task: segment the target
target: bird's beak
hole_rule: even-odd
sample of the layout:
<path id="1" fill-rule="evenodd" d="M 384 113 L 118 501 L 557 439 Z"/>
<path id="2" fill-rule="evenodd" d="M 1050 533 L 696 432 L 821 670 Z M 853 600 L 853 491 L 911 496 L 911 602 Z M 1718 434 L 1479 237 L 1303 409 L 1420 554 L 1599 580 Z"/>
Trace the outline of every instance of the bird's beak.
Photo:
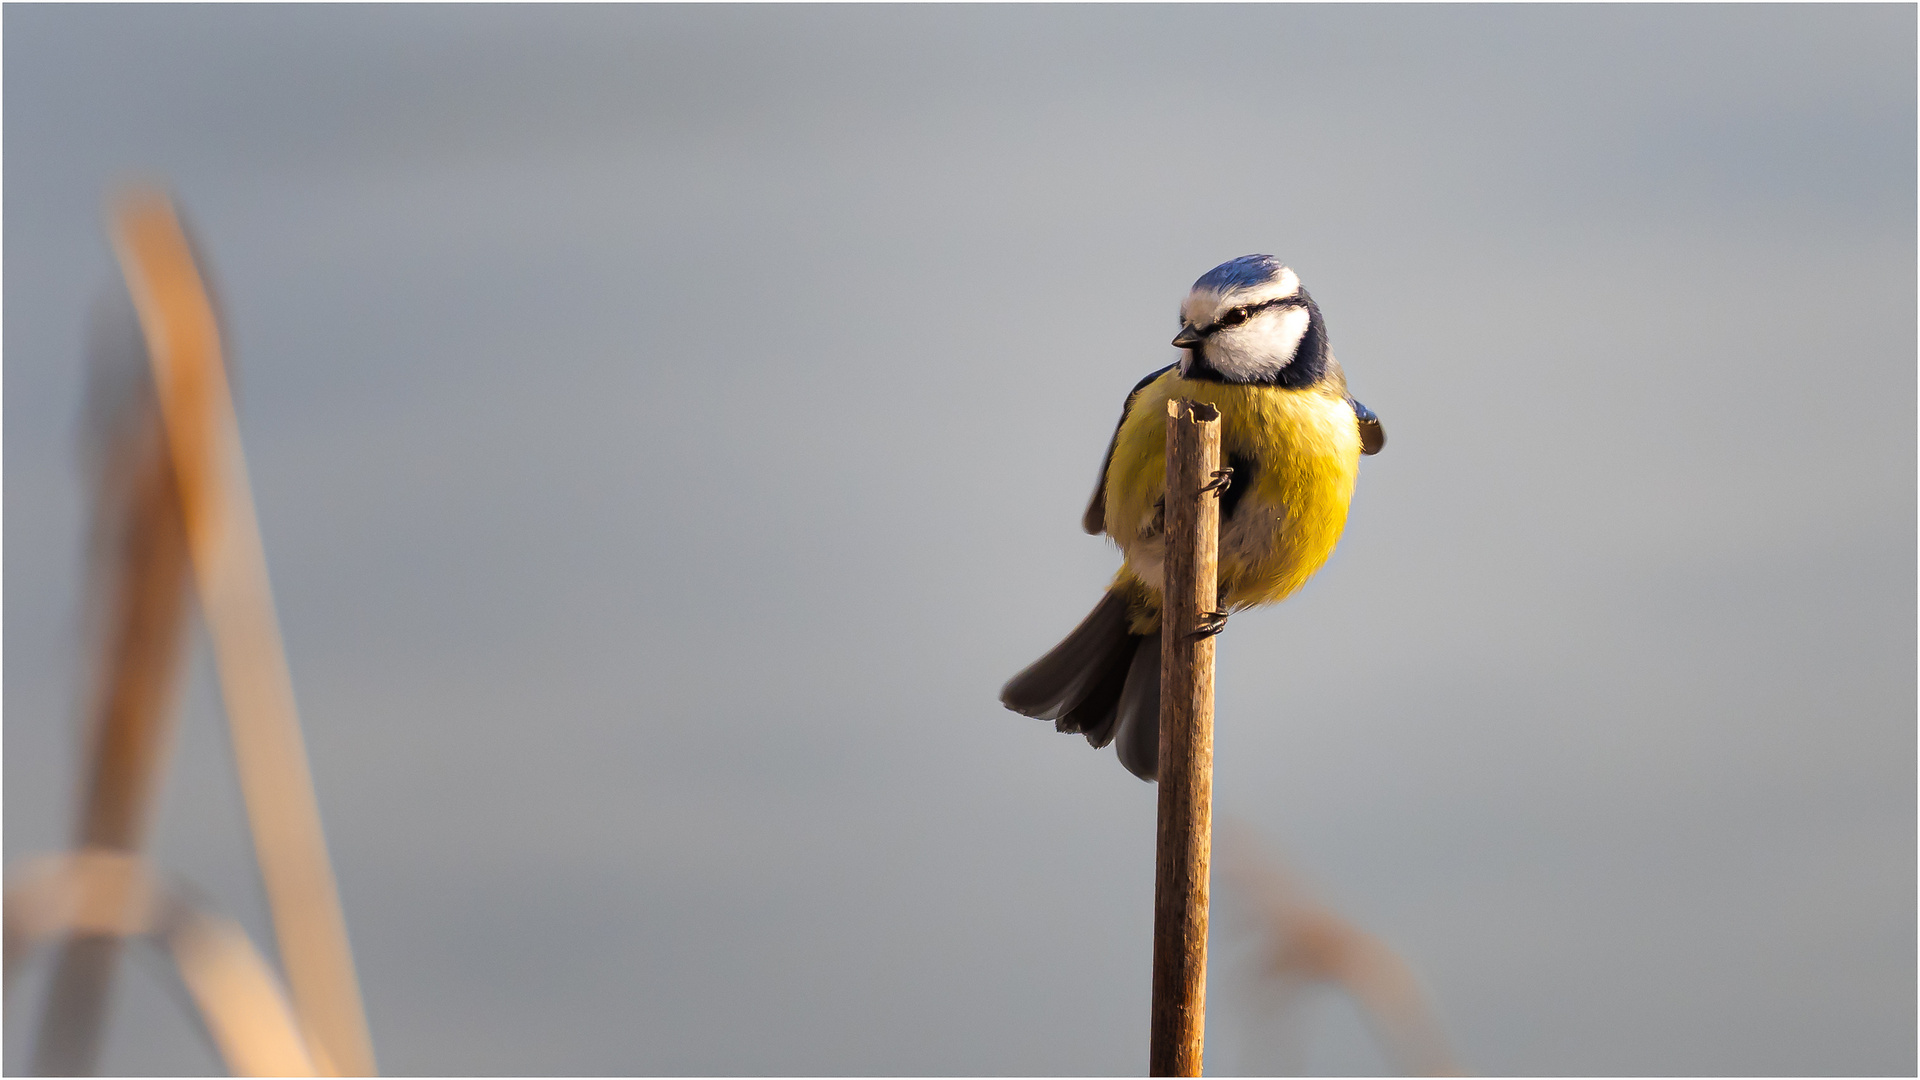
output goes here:
<path id="1" fill-rule="evenodd" d="M 1203 340 L 1203 336 L 1191 324 L 1183 324 L 1181 331 L 1171 342 L 1173 346 L 1181 348 L 1193 348 L 1199 345 Z"/>

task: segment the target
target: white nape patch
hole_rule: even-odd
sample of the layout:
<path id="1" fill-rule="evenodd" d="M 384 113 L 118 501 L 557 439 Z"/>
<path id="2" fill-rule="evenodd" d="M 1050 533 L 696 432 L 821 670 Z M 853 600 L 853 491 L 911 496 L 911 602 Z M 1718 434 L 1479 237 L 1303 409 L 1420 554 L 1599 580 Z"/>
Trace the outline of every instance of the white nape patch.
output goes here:
<path id="1" fill-rule="evenodd" d="M 1203 345 L 1206 361 L 1230 381 L 1252 381 L 1271 376 L 1292 362 L 1310 325 L 1310 312 L 1304 307 L 1283 307 L 1260 312 L 1240 326 L 1215 330 Z M 1183 375 L 1191 358 L 1191 352 L 1182 361 Z"/>

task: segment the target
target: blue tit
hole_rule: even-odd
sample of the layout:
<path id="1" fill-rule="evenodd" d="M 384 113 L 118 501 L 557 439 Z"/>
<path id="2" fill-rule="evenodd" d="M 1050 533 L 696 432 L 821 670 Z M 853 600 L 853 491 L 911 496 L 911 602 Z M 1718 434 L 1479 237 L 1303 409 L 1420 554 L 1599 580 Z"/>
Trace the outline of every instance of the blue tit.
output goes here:
<path id="1" fill-rule="evenodd" d="M 1213 404 L 1222 416 L 1221 446 L 1230 481 L 1220 500 L 1218 588 L 1224 612 L 1280 601 L 1296 591 L 1329 558 L 1343 530 L 1361 455 L 1376 453 L 1385 443 L 1380 420 L 1348 394 L 1344 375 L 1330 350 L 1322 315 L 1292 270 L 1268 255 L 1249 255 L 1221 264 L 1198 279 L 1180 307 L 1179 361 L 1146 376 L 1129 393 L 1083 522 L 1086 533 L 1112 537 L 1125 559 L 1102 601 L 1061 643 L 1006 684 L 1001 702 L 1019 714 L 1054 721 L 1060 732 L 1081 733 L 1096 749 L 1114 741 L 1121 764 L 1143 780 L 1156 778 L 1159 735 L 1160 637 L 1164 554 L 1164 419 L 1168 400 L 1186 399 Z"/>

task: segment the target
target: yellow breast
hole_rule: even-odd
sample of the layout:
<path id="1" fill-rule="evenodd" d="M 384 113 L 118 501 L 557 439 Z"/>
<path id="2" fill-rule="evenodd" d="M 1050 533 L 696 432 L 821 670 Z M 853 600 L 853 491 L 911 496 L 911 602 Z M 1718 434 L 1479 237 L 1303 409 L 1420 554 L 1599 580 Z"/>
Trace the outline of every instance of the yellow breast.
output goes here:
<path id="1" fill-rule="evenodd" d="M 1248 483 L 1231 520 L 1222 523 L 1220 562 L 1221 599 L 1230 610 L 1279 601 L 1299 588 L 1331 555 L 1343 529 L 1357 473 L 1361 442 L 1353 410 L 1341 395 L 1322 388 L 1289 389 L 1185 380 L 1172 370 L 1140 391 L 1119 430 L 1106 481 L 1106 529 L 1127 554 L 1117 582 L 1135 588 L 1146 586 L 1133 621 L 1138 633 L 1157 627 L 1164 549 L 1158 504 L 1164 491 L 1165 403 L 1181 397 L 1214 405 L 1222 414 L 1222 459 L 1237 458 L 1251 466 L 1252 477 L 1234 476 L 1234 484 Z"/>

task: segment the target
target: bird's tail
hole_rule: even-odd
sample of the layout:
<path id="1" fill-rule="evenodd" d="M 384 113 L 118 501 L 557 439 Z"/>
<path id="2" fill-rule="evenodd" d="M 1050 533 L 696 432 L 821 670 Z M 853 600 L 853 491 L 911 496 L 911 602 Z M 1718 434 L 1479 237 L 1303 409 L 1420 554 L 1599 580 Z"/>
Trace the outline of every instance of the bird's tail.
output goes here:
<path id="1" fill-rule="evenodd" d="M 1124 590 L 1116 588 L 1107 593 L 1088 616 L 1063 641 L 1008 682 L 1000 695 L 1004 706 L 1024 715 L 1054 721 L 1059 732 L 1082 733 L 1096 749 L 1118 739 L 1116 752 L 1125 768 L 1149 782 L 1156 778 L 1159 735 L 1160 633 L 1136 634 L 1130 629 L 1129 602 Z"/>

